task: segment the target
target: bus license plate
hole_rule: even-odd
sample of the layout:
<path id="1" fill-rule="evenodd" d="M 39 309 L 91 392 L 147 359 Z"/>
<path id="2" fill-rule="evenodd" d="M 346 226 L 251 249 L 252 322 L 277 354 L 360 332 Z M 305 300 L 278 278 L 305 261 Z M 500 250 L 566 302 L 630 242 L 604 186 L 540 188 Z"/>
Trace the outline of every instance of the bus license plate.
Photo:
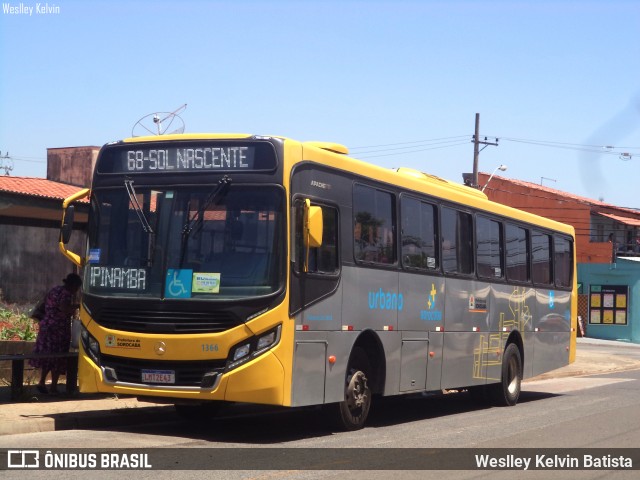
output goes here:
<path id="1" fill-rule="evenodd" d="M 142 382 L 147 383 L 174 384 L 175 384 L 175 371 L 165 370 L 142 370 Z"/>

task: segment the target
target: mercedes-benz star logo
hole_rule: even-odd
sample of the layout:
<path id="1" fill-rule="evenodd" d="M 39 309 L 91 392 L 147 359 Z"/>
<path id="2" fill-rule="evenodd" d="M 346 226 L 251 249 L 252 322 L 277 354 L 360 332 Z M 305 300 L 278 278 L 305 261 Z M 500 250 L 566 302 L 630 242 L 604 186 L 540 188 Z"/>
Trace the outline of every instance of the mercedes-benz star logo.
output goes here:
<path id="1" fill-rule="evenodd" d="M 160 341 L 155 344 L 155 351 L 157 355 L 163 355 L 166 351 L 166 346 L 165 342 Z"/>

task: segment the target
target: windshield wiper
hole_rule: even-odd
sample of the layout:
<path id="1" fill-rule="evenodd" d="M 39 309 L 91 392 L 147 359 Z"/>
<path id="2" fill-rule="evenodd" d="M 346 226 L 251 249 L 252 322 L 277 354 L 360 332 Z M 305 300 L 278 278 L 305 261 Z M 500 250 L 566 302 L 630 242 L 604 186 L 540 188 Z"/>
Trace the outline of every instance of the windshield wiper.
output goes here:
<path id="1" fill-rule="evenodd" d="M 124 182 L 125 188 L 129 196 L 130 200 L 139 219 L 144 232 L 147 233 L 153 234 L 155 233 L 149 223 L 137 199 L 136 193 L 133 184 L 133 180 L 125 179 Z"/>
<path id="2" fill-rule="evenodd" d="M 216 187 L 184 226 L 182 232 L 183 238 L 188 237 L 191 233 L 198 222 L 202 222 L 204 213 L 209 207 L 218 203 L 221 198 L 223 198 L 231 184 L 231 179 L 229 176 L 225 175 L 218 183 Z"/>
<path id="3" fill-rule="evenodd" d="M 218 184 L 194 214 L 185 224 L 182 230 L 182 240 L 179 266 L 182 267 L 184 260 L 188 239 L 194 228 L 199 223 L 201 226 L 203 222 L 204 212 L 210 207 L 217 204 L 226 194 L 231 184 L 231 178 L 226 175 L 218 182 Z"/>
<path id="4" fill-rule="evenodd" d="M 141 206 L 138 201 L 135 190 L 133 186 L 133 180 L 129 179 L 124 179 L 124 185 L 130 199 L 131 204 L 132 204 L 141 224 L 143 231 L 149 235 L 147 247 L 147 256 L 146 263 L 148 267 L 151 267 L 153 263 L 153 257 L 155 249 L 155 233 L 148 221 Z"/>

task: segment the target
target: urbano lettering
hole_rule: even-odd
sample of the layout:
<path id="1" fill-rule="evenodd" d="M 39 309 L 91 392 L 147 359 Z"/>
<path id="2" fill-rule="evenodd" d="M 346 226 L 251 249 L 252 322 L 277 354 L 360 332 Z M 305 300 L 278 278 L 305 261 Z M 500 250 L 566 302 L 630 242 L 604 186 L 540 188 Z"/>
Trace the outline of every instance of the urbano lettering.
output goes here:
<path id="1" fill-rule="evenodd" d="M 394 292 L 386 292 L 381 288 L 376 292 L 368 292 L 368 305 L 370 309 L 375 310 L 375 309 L 382 310 L 393 310 L 402 311 L 404 302 L 402 294 L 397 294 Z"/>

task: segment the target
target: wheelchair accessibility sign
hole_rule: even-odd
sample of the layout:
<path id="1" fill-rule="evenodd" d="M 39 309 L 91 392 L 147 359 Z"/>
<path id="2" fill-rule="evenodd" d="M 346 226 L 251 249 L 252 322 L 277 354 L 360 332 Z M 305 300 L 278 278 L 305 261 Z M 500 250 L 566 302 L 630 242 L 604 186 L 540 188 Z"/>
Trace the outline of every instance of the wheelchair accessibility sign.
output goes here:
<path id="1" fill-rule="evenodd" d="M 165 298 L 191 298 L 192 287 L 193 270 L 189 269 L 168 269 L 165 284 Z"/>

